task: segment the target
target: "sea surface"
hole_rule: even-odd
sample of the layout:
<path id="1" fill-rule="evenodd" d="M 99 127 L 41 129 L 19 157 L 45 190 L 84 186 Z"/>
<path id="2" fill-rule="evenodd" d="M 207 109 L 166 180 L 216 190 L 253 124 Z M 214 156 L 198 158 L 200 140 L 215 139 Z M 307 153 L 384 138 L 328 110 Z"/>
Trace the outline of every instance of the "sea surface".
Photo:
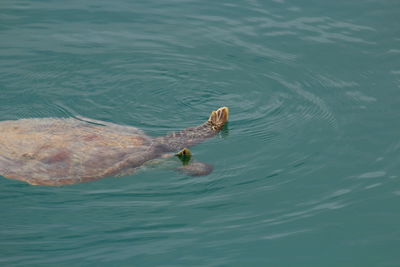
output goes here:
<path id="1" fill-rule="evenodd" d="M 192 148 L 195 159 L 214 165 L 214 170 L 209 176 L 193 177 L 163 168 L 153 168 L 122 178 L 111 178 L 69 186 L 54 187 L 36 186 L 0 177 L 0 266 L 400 266 L 400 2 L 396 0 L 274 1 L 249 0 L 221 1 L 201 0 L 136 1 L 120 0 L 54 1 L 2 0 L 0 4 L 0 121 L 30 118 L 83 116 L 115 123 L 139 127 L 151 136 L 162 136 L 170 132 L 201 124 L 208 118 L 210 111 L 222 106 L 230 107 L 230 121 L 226 129 L 216 137 Z"/>

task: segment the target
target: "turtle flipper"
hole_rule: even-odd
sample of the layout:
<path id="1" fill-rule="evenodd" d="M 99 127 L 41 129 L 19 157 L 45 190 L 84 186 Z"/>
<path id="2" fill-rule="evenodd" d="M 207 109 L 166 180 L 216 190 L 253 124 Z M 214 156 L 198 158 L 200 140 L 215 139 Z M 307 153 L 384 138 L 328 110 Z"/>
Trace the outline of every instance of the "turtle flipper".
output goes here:
<path id="1" fill-rule="evenodd" d="M 213 168 L 212 165 L 205 163 L 193 161 L 191 161 L 192 157 L 192 154 L 189 149 L 185 148 L 179 152 L 175 155 L 182 161 L 182 166 L 175 168 L 179 171 L 191 176 L 202 176 L 207 175 L 212 172 Z"/>
<path id="2" fill-rule="evenodd" d="M 187 148 L 183 148 L 183 149 L 176 154 L 175 154 L 181 161 L 183 165 L 188 165 L 191 159 L 192 155 L 191 151 Z"/>
<path id="3" fill-rule="evenodd" d="M 200 162 L 192 162 L 190 163 L 177 168 L 177 170 L 182 172 L 188 175 L 193 176 L 203 176 L 207 175 L 212 172 L 213 168 L 213 166 L 209 164 Z"/>

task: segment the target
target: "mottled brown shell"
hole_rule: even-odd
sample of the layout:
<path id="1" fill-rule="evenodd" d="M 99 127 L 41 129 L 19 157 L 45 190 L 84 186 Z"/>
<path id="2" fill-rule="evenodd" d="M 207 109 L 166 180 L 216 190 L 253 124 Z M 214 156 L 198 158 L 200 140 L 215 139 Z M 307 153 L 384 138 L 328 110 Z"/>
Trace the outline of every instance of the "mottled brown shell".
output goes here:
<path id="1" fill-rule="evenodd" d="M 0 122 L 0 175 L 9 178 L 25 181 L 31 184 L 52 185 L 72 184 L 99 179 L 103 177 L 129 173 L 152 157 L 152 139 L 136 128 L 107 123 L 106 125 L 95 124 L 72 118 L 65 119 L 48 118 L 44 119 L 23 119 L 15 121 L 6 121 Z"/>

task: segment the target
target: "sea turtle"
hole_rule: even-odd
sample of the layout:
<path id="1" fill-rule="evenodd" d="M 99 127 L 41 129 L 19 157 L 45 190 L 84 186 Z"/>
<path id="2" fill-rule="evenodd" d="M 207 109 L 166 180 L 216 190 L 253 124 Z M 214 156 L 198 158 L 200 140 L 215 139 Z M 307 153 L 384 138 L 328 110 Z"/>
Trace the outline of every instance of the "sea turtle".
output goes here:
<path id="1" fill-rule="evenodd" d="M 34 185 L 47 185 L 52 186 L 72 184 L 97 180 L 105 177 L 116 176 L 123 176 L 131 174 L 143 165 L 156 159 L 177 155 L 184 164 L 178 169 L 190 175 L 206 175 L 212 170 L 211 166 L 205 163 L 189 161 L 191 154 L 188 148 L 216 135 L 228 120 L 228 107 L 222 107 L 215 111 L 212 111 L 208 121 L 196 127 L 189 128 L 160 137 L 153 138 L 148 136 L 142 131 L 134 127 L 117 125 L 112 123 L 80 117 L 68 118 L 41 118 L 13 120 L 0 122 L 0 175 L 12 179 L 24 181 Z M 170 154 L 179 150 L 178 154 Z"/>

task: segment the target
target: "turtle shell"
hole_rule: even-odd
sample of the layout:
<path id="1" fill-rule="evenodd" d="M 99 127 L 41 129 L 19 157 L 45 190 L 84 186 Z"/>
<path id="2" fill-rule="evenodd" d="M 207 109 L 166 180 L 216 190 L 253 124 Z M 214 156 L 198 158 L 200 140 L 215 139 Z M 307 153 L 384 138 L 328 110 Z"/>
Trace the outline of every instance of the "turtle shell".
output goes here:
<path id="1" fill-rule="evenodd" d="M 148 160 L 154 158 L 153 141 L 140 130 L 136 128 L 108 123 L 93 123 L 72 118 L 61 119 L 53 118 L 44 118 L 42 119 L 24 119 L 13 121 L 6 121 L 0 122 L 0 175 L 8 178 L 20 180 L 36 185 L 57 185 L 72 184 L 95 180 L 108 176 L 115 176 L 132 172 Z"/>

